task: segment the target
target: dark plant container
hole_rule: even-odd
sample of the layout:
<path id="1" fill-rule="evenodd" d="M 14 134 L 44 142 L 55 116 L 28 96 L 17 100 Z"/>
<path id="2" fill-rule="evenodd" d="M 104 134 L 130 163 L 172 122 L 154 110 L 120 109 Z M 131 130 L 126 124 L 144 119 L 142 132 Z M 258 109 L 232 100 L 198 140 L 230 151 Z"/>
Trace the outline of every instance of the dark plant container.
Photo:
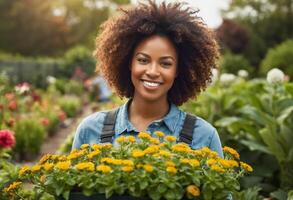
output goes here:
<path id="1" fill-rule="evenodd" d="M 110 198 L 106 199 L 105 194 L 94 194 L 90 196 L 85 196 L 83 193 L 79 192 L 72 192 L 71 194 L 70 192 L 69 200 L 152 200 L 148 198 L 142 198 L 134 197 L 127 195 L 117 195 L 113 194 Z M 66 200 L 62 197 L 58 196 L 57 198 L 56 196 L 56 200 Z"/>

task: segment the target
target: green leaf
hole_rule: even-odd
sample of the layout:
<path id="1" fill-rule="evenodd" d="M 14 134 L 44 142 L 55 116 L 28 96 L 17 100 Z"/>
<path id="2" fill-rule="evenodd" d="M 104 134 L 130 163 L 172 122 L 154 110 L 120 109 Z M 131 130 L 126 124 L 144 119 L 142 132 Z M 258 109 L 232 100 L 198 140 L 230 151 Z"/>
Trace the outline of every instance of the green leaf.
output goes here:
<path id="1" fill-rule="evenodd" d="M 146 188 L 147 188 L 148 184 L 148 181 L 144 179 L 143 178 L 140 182 L 140 189 L 143 190 Z"/>
<path id="2" fill-rule="evenodd" d="M 273 154 L 266 146 L 262 144 L 257 141 L 251 140 L 240 140 L 241 143 L 245 145 L 251 150 L 253 151 L 256 150 L 269 154 L 273 155 Z"/>
<path id="3" fill-rule="evenodd" d="M 160 192 L 159 193 L 163 194 L 167 189 L 166 185 L 162 184 L 159 184 L 158 189 L 156 189 Z"/>

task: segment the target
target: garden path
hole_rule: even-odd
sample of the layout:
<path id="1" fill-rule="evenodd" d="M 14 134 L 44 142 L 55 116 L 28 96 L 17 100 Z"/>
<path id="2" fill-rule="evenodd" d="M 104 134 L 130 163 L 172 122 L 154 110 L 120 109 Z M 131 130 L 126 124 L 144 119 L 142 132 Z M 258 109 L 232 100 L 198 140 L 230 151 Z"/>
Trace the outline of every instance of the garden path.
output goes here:
<path id="1" fill-rule="evenodd" d="M 69 135 L 75 131 L 81 119 L 88 115 L 92 112 L 92 108 L 91 104 L 86 104 L 83 108 L 81 112 L 78 116 L 73 119 L 67 119 L 62 127 L 60 127 L 58 131 L 53 136 L 46 138 L 41 148 L 41 150 L 39 156 L 33 161 L 23 163 L 23 164 L 28 165 L 34 165 L 43 155 L 48 154 L 52 154 L 56 153 L 59 148 Z"/>

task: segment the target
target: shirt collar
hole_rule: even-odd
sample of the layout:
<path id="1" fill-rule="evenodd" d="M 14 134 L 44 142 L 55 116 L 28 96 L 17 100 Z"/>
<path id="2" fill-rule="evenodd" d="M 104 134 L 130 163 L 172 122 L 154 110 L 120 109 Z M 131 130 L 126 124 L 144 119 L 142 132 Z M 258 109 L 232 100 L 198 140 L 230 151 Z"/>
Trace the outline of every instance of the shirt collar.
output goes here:
<path id="1" fill-rule="evenodd" d="M 137 132 L 139 131 L 133 126 L 129 120 L 128 113 L 128 107 L 131 101 L 131 98 L 130 100 L 120 107 L 119 112 L 117 117 L 118 121 L 116 121 L 116 126 L 117 124 L 116 130 L 119 135 L 125 132 L 125 131 L 130 132 L 134 131 Z M 156 122 L 160 122 L 163 121 L 167 127 L 170 131 L 170 132 L 174 133 L 178 119 L 180 115 L 180 111 L 175 104 L 171 103 L 171 105 L 168 113 L 162 119 L 156 120 Z"/>

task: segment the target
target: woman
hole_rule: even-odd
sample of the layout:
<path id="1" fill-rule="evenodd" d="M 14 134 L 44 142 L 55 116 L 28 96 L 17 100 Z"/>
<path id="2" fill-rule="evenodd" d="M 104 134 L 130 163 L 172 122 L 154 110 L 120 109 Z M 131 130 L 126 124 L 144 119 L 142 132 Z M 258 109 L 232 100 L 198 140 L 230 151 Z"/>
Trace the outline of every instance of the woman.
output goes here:
<path id="1" fill-rule="evenodd" d="M 102 31 L 96 40 L 96 48 L 95 55 L 99 62 L 97 67 L 104 75 L 109 84 L 114 88 L 119 96 L 129 98 L 128 102 L 116 110 L 111 112 L 103 111 L 92 114 L 83 120 L 77 130 L 74 140 L 73 149 L 79 148 L 84 143 L 91 144 L 105 142 L 112 142 L 121 135 L 136 135 L 141 131 L 146 131 L 153 135 L 155 131 L 161 131 L 168 135 L 176 136 L 179 141 L 188 143 L 194 149 L 206 146 L 217 152 L 221 156 L 223 156 L 219 137 L 215 128 L 200 117 L 194 117 L 177 108 L 191 98 L 195 98 L 211 82 L 212 68 L 216 66 L 216 61 L 218 57 L 218 48 L 212 33 L 191 8 L 182 8 L 183 3 L 165 4 L 156 5 L 153 1 L 148 1 L 148 4 L 142 4 L 127 11 L 123 10 L 122 14 L 110 19 L 102 25 Z"/>

